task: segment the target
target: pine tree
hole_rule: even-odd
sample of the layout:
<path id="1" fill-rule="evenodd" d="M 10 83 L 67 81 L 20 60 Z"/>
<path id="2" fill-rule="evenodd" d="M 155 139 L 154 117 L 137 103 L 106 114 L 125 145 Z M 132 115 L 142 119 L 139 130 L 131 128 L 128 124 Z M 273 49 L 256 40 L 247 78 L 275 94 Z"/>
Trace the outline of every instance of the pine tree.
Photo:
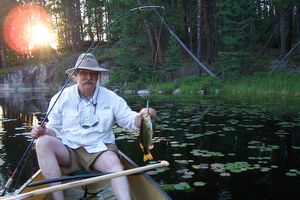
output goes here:
<path id="1" fill-rule="evenodd" d="M 178 71 L 179 73 L 182 65 L 180 61 L 180 48 L 176 41 L 172 36 L 169 40 L 169 44 L 168 45 L 169 47 L 166 52 L 165 58 L 165 62 L 162 69 L 163 74 L 162 74 L 168 81 L 173 80 L 178 76 Z"/>

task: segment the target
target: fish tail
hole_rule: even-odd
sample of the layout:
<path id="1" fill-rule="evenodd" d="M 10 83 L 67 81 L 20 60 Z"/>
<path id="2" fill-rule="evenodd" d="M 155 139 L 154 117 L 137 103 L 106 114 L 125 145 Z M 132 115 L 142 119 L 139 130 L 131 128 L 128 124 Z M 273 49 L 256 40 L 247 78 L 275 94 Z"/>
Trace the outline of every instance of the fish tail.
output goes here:
<path id="1" fill-rule="evenodd" d="M 144 162 L 148 160 L 152 160 L 153 158 L 153 157 L 150 152 L 145 154 L 144 155 L 144 159 L 143 157 Z"/>

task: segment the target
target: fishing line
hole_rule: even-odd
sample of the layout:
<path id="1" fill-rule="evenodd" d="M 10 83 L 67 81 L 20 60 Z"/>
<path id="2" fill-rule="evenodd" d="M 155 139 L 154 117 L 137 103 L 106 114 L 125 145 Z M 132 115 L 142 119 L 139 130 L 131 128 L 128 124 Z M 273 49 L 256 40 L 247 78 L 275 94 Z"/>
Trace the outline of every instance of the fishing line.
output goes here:
<path id="1" fill-rule="evenodd" d="M 99 44 L 99 42 L 93 47 L 96 42 L 97 41 L 94 41 L 89 48 L 88 48 L 83 57 L 73 71 L 69 76 L 67 80 L 61 90 L 58 96 L 44 118 L 40 126 L 43 127 L 49 115 L 53 109 L 53 108 L 57 102 L 65 88 L 66 88 L 73 76 L 76 70 L 89 52 L 92 53 L 96 48 Z M 33 144 L 35 140 L 35 138 L 33 138 L 33 139 L 30 143 L 22 156 L 13 173 L 9 179 L 6 183 L 2 192 L 0 196 L 4 196 L 7 190 L 10 189 L 11 186 L 21 165 L 23 162 L 27 157 L 28 156 Z"/>
<path id="2" fill-rule="evenodd" d="M 99 42 L 93 47 L 96 42 L 95 40 L 85 53 L 84 57 L 82 59 L 76 67 L 75 65 L 75 69 L 68 78 L 66 82 L 62 88 L 56 99 L 44 118 L 40 126 L 43 127 L 46 121 L 54 106 L 57 102 L 65 88 L 66 88 L 68 84 L 75 72 L 78 67 L 89 52 L 93 52 L 95 48 L 99 45 Z M 33 138 L 33 139 L 30 143 L 25 151 L 16 167 L 8 181 L 6 183 L 2 192 L 0 196 L 4 196 L 6 192 L 10 188 L 19 169 L 21 165 L 28 155 L 30 151 L 35 140 L 35 138 Z M 123 15 L 119 16 L 116 20 L 109 24 L 106 31 L 109 31 L 115 24 L 131 15 L 130 13 L 133 11 L 141 11 L 145 9 L 165 8 L 162 6 L 140 6 L 142 7 L 137 7 L 129 10 Z"/>
<path id="3" fill-rule="evenodd" d="M 65 88 L 67 87 L 70 81 L 73 77 L 73 76 L 75 73 L 77 69 L 85 58 L 86 56 L 89 52 L 90 50 L 90 53 L 93 53 L 94 49 L 99 45 L 99 43 L 98 41 L 96 45 L 93 49 L 93 45 L 97 42 L 95 40 L 85 53 L 83 57 L 78 64 L 73 71 L 69 76 L 67 80 L 61 90 L 59 94 L 53 104 L 44 118 L 41 124 L 42 128 L 44 125 L 44 124 L 48 117 L 54 107 L 54 106 L 60 97 Z"/>
<path id="4" fill-rule="evenodd" d="M 154 76 L 156 68 L 157 61 L 158 55 L 158 50 L 160 45 L 160 41 L 162 30 L 163 21 L 164 15 L 164 11 L 165 11 L 164 7 L 161 7 L 163 11 L 162 12 L 162 18 L 159 20 L 161 21 L 160 25 L 159 34 L 157 42 L 156 52 L 155 57 L 153 69 L 151 81 L 151 85 L 153 84 Z"/>
<path id="5" fill-rule="evenodd" d="M 154 10 L 156 15 L 161 19 L 162 19 L 163 23 L 163 24 L 166 28 L 167 30 L 170 34 L 179 44 L 191 57 L 195 62 L 211 76 L 215 78 L 217 78 L 215 74 L 211 71 L 201 62 L 199 60 L 186 46 L 179 38 L 171 29 L 166 22 L 162 17 L 157 11 L 158 10 Z"/>
<path id="6" fill-rule="evenodd" d="M 17 188 L 16 187 L 19 181 L 23 171 L 25 169 L 25 165 L 26 164 L 22 165 L 21 170 L 20 169 L 17 177 L 15 180 L 15 183 L 13 187 L 13 188 Z M 29 156 L 30 155 L 26 156 L 25 160 L 22 162 L 26 163 L 29 157 Z"/>

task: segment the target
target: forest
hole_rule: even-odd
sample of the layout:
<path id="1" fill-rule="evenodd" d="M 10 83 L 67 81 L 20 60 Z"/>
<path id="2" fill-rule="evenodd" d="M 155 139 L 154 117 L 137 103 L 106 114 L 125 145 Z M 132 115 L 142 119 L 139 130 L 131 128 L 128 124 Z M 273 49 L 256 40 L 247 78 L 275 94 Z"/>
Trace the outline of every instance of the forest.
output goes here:
<path id="1" fill-rule="evenodd" d="M 97 43 L 100 51 L 94 50 L 101 63 L 108 60 L 113 61 L 113 71 L 110 84 L 121 82 L 138 82 L 142 84 L 152 82 L 170 82 L 190 76 L 211 77 L 224 80 L 229 79 L 238 79 L 242 76 L 251 76 L 256 73 L 276 71 L 280 68 L 292 73 L 299 73 L 300 53 L 300 0 L 159 0 L 27 0 L 1 0 L 0 19 L 1 24 L 0 49 L 0 70 L 27 65 L 32 62 L 48 60 L 54 56 L 64 57 L 84 52 L 93 44 Z M 11 37 L 18 38 L 16 31 L 7 33 L 6 26 L 9 12 L 18 6 L 23 7 L 28 4 L 42 6 L 48 13 L 49 30 L 53 33 L 54 40 L 38 43 L 33 47 L 27 48 L 22 52 L 12 48 L 7 38 Z M 36 29 L 37 37 L 44 34 Z M 17 25 L 10 25 L 10 28 L 15 29 Z M 23 43 L 19 39 L 16 43 Z M 33 19 L 30 23 L 36 23 Z"/>

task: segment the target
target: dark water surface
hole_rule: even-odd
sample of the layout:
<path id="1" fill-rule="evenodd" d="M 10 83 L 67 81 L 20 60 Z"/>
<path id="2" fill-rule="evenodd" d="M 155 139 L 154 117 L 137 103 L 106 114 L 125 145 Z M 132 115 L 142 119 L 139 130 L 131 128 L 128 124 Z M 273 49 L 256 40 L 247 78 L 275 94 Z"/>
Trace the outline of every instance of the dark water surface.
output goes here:
<path id="1" fill-rule="evenodd" d="M 260 98 L 246 97 L 238 99 L 233 97 L 214 97 L 194 96 L 190 97 L 164 96 L 149 97 L 151 106 L 157 110 L 159 116 L 155 122 L 156 130 L 154 148 L 152 152 L 155 161 L 160 160 L 167 160 L 171 163 L 169 169 L 160 169 L 148 173 L 162 186 L 173 199 L 299 199 L 300 193 L 300 103 L 297 99 L 291 100 L 276 98 Z M 0 95 L 0 182 L 2 188 L 15 168 L 31 139 L 28 135 L 31 126 L 37 124 L 44 115 L 51 95 L 44 93 L 2 93 Z M 147 164 L 142 161 L 142 154 L 139 148 L 137 134 L 129 134 L 125 130 L 115 127 L 118 147 L 140 166 Z M 23 183 L 37 168 L 36 153 L 32 152 L 26 162 L 20 177 L 15 187 Z M 126 101 L 135 111 L 145 106 L 147 98 L 132 96 L 125 96 Z"/>

